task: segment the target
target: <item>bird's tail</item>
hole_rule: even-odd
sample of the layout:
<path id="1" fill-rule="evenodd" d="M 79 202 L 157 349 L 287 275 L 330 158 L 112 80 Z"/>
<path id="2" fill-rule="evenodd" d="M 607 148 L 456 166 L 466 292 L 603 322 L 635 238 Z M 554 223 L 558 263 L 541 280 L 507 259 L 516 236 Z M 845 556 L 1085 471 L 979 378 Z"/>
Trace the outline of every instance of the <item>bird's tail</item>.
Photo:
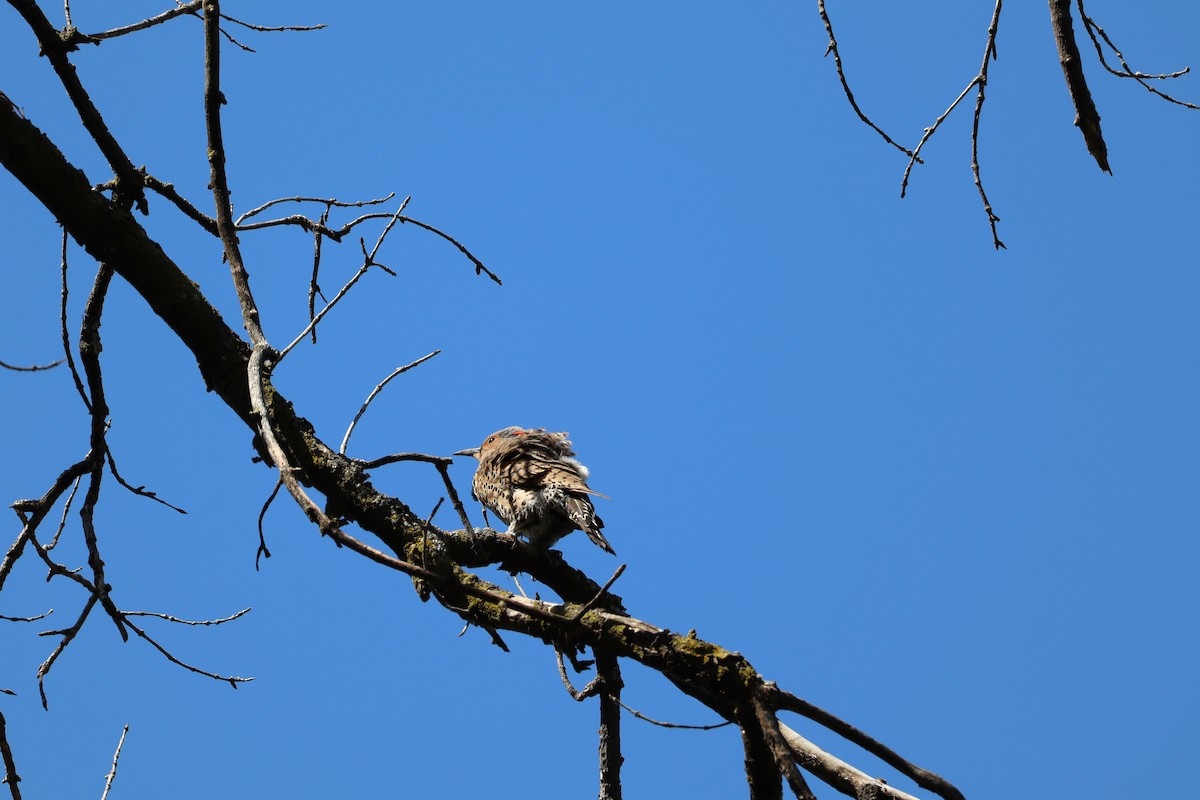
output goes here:
<path id="1" fill-rule="evenodd" d="M 595 524 L 585 529 L 585 532 L 591 541 L 599 547 L 609 553 L 615 556 L 615 551 L 600 531 L 603 526 L 603 521 L 598 517 L 594 517 Z"/>

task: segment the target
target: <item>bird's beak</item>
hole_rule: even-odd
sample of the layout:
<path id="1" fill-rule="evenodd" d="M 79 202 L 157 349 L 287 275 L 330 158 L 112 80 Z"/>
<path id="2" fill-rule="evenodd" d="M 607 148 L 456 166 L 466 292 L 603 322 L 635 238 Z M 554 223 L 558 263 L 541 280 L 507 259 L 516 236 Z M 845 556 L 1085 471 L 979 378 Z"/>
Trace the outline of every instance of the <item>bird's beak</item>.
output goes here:
<path id="1" fill-rule="evenodd" d="M 474 457 L 478 458 L 479 452 L 479 448 L 470 448 L 468 449 L 461 450 L 451 454 L 454 456 L 467 456 Z"/>

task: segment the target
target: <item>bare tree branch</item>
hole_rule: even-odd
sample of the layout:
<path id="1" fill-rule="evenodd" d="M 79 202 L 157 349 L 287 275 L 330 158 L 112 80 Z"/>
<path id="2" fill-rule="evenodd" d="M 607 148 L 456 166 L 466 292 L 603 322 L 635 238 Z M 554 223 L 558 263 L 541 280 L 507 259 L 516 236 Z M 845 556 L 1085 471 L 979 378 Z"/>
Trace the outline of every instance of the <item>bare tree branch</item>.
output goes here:
<path id="1" fill-rule="evenodd" d="M 5 768 L 5 775 L 3 781 L 7 786 L 12 800 L 21 800 L 21 793 L 19 789 L 20 778 L 17 772 L 13 755 L 7 737 L 6 721 L 4 715 L 0 712 L 0 758 Z"/>
<path id="2" fill-rule="evenodd" d="M 1087 85 L 1074 33 L 1071 14 L 1071 0 L 1049 0 L 1051 23 L 1058 51 L 1059 58 L 1076 113 L 1074 124 L 1080 129 L 1088 149 L 1103 171 L 1112 173 L 1107 157 L 1107 149 L 1101 132 L 1099 115 Z"/>
<path id="3" fill-rule="evenodd" d="M 65 362 L 65 358 L 43 365 L 33 365 L 27 366 L 10 364 L 0 360 L 0 368 L 8 369 L 13 371 L 24 372 L 34 372 L 48 370 L 58 366 Z"/>
<path id="4" fill-rule="evenodd" d="M 112 759 L 112 764 L 110 772 L 106 775 L 104 789 L 100 800 L 107 800 L 108 795 L 116 776 L 118 767 L 118 763 L 126 736 L 129 730 L 129 724 L 124 725 L 122 733 Z"/>
<path id="5" fill-rule="evenodd" d="M 623 683 L 617 658 L 601 649 L 596 652 L 597 677 L 600 681 L 601 689 L 599 696 L 600 714 L 599 743 L 600 777 L 599 800 L 622 800 L 621 769 L 624 759 L 621 752 L 620 721 L 621 704 L 620 695 Z"/>
<path id="6" fill-rule="evenodd" d="M 391 380 L 440 354 L 442 350 L 438 349 L 414 361 L 395 369 L 378 384 L 372 390 L 352 420 L 345 433 L 338 450 L 339 454 L 345 455 L 349 440 L 355 427 L 373 400 Z"/>
<path id="7" fill-rule="evenodd" d="M 119 207 L 127 209 L 135 204 L 143 214 L 148 213 L 140 176 L 130 160 L 111 133 L 99 112 L 92 102 L 67 57 L 68 52 L 77 49 L 74 44 L 60 37 L 34 0 L 9 0 L 10 4 L 25 20 L 38 39 L 42 55 L 48 59 L 80 116 L 82 123 L 105 157 L 116 174 L 119 183 L 114 190 L 114 201 Z"/>
<path id="8" fill-rule="evenodd" d="M 1133 79 L 1150 92 L 1169 102 L 1195 110 L 1200 110 L 1200 106 L 1180 100 L 1152 86 L 1148 81 L 1155 80 L 1166 80 L 1178 78 L 1190 72 L 1190 66 L 1170 73 L 1148 74 L 1133 70 L 1126 61 L 1124 56 L 1104 30 L 1086 14 L 1083 0 L 1077 0 L 1077 8 L 1085 28 L 1095 48 L 1099 61 L 1107 71 L 1117 77 Z M 1123 70 L 1115 70 L 1107 61 L 1100 40 L 1105 43 L 1120 62 Z"/>
<path id="9" fill-rule="evenodd" d="M 190 626 L 213 626 L 223 624 L 237 619 L 248 613 L 252 609 L 248 607 L 226 617 L 209 620 L 187 620 L 159 612 L 137 611 L 122 611 L 124 617 L 135 616 L 145 616 L 154 617 L 175 623 Z"/>
<path id="10" fill-rule="evenodd" d="M 824 0 L 818 0 L 818 11 L 827 32 L 828 40 L 826 55 L 833 54 L 836 71 L 844 93 L 852 108 L 862 122 L 875 131 L 888 143 L 915 161 L 920 162 L 917 154 L 897 142 L 872 121 L 861 109 L 857 103 L 845 75 L 839 49 L 838 44 Z"/>
<path id="11" fill-rule="evenodd" d="M 275 360 L 277 364 L 301 341 L 308 335 L 310 331 L 315 331 L 316 326 L 320 321 L 346 294 L 365 273 L 372 266 L 379 266 L 375 260 L 376 255 L 384 240 L 399 218 L 404 208 L 411 198 L 406 197 L 381 234 L 369 255 L 365 258 L 362 266 L 325 307 L 313 317 L 303 331 L 292 340 L 278 355 Z"/>

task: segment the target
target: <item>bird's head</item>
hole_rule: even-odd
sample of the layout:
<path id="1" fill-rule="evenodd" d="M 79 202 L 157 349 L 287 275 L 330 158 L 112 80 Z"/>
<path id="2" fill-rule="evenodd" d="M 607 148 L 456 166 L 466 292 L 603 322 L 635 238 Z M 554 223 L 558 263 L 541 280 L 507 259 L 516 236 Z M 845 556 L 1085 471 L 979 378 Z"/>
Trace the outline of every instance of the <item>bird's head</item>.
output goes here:
<path id="1" fill-rule="evenodd" d="M 454 456 L 469 456 L 480 460 L 493 449 L 506 443 L 512 439 L 529 433 L 529 431 L 519 426 L 509 426 L 489 435 L 479 447 L 465 449 L 453 453 Z"/>

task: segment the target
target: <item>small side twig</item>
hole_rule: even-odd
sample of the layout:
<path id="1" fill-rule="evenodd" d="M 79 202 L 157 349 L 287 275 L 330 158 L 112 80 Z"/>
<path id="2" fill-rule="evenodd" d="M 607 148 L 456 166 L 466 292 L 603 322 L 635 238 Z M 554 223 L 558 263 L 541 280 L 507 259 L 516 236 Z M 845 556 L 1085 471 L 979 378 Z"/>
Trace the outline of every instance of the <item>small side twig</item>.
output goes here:
<path id="1" fill-rule="evenodd" d="M 901 184 L 901 198 L 905 197 L 910 176 L 915 163 L 919 162 L 916 156 L 963 99 L 975 88 L 976 94 L 971 141 L 972 147 L 972 176 L 987 215 L 995 249 L 1007 249 L 998 236 L 996 224 L 1000 219 L 994 212 L 985 192 L 981 177 L 978 155 L 979 125 L 984 102 L 990 62 L 997 57 L 996 41 L 1003 0 L 996 0 L 991 20 L 989 24 L 982 62 L 979 71 L 943 113 L 936 118 L 933 124 L 925 129 L 904 172 Z"/>
<path id="2" fill-rule="evenodd" d="M 265 542 L 265 537 L 263 523 L 267 511 L 274 500 L 283 484 L 281 477 L 276 483 L 270 495 L 259 512 L 257 524 L 259 539 L 259 544 L 256 552 L 255 563 L 256 572 L 259 570 L 260 561 L 260 557 L 270 558 L 271 554 Z"/>
<path id="3" fill-rule="evenodd" d="M 124 616 L 142 616 L 153 617 L 179 624 L 191 626 L 214 626 L 233 621 L 250 612 L 252 608 L 248 607 L 227 617 L 209 620 L 187 620 L 159 612 L 137 611 L 123 611 Z"/>
<path id="4" fill-rule="evenodd" d="M 79 632 L 98 599 L 98 595 L 93 592 L 88 599 L 75 622 L 70 628 L 52 631 L 44 631 L 38 635 L 57 635 L 61 637 L 57 645 L 48 657 L 39 667 L 37 671 L 38 686 L 41 702 L 44 709 L 48 709 L 48 701 L 44 685 L 45 678 L 58 658 Z"/>
<path id="5" fill-rule="evenodd" d="M 196 667 L 183 661 L 175 656 L 136 624 L 126 619 L 126 625 L 158 651 L 169 661 L 191 672 L 205 676 L 221 682 L 229 683 L 235 690 L 238 684 L 253 681 L 253 677 L 225 676 Z"/>
<path id="6" fill-rule="evenodd" d="M 14 758 L 7 737 L 5 716 L 0 712 L 0 760 L 4 764 L 5 773 L 3 782 L 7 784 L 11 800 L 21 800 L 22 795 L 19 789 L 20 777 L 17 772 Z"/>
<path id="7" fill-rule="evenodd" d="M 110 771 L 105 778 L 105 784 L 101 800 L 106 800 L 117 773 L 119 759 L 121 754 L 124 742 L 129 729 L 129 725 L 125 724 L 120 738 L 112 759 L 112 766 Z"/>
<path id="8" fill-rule="evenodd" d="M 62 533 L 65 529 L 70 510 L 82 480 L 82 476 L 75 479 L 70 492 L 65 503 L 59 523 L 51 540 L 44 548 L 47 552 L 53 550 L 57 545 Z"/>
<path id="9" fill-rule="evenodd" d="M 350 423 L 338 450 L 339 454 L 345 455 L 349 440 L 355 427 L 373 400 L 391 380 L 440 354 L 442 350 L 438 349 L 410 363 L 395 369 L 386 377 L 371 391 Z"/>
<path id="10" fill-rule="evenodd" d="M 1148 74 L 1133 70 L 1126 61 L 1123 55 L 1104 30 L 1086 13 L 1083 0 L 1077 0 L 1077 8 L 1085 28 L 1095 48 L 1099 61 L 1107 71 L 1117 77 L 1133 79 L 1150 92 L 1169 102 L 1195 110 L 1200 110 L 1200 105 L 1182 101 L 1150 85 L 1149 80 L 1167 80 L 1182 77 L 1190 72 L 1190 66 L 1168 73 Z M 1106 60 L 1100 39 L 1104 42 L 1121 63 L 1122 70 L 1114 69 Z"/>
<path id="11" fill-rule="evenodd" d="M 696 725 L 666 722 L 654 719 L 633 708 L 619 700 L 622 708 L 636 718 L 657 726 L 670 729 L 701 730 L 703 731 L 712 730 L 735 724 L 733 720 L 727 720 L 720 723 L 716 723 L 707 725 Z"/>
<path id="12" fill-rule="evenodd" d="M 374 459 L 360 462 L 363 468 L 368 470 L 393 463 L 412 461 L 438 465 L 443 463 L 448 464 L 453 461 L 446 457 L 420 453 L 406 452 L 391 454 Z"/>
<path id="13" fill-rule="evenodd" d="M 381 198 L 359 201 L 340 201 L 334 198 L 321 198 L 302 196 L 294 196 L 274 199 L 244 213 L 237 219 L 235 224 L 240 227 L 247 220 L 276 205 L 288 202 L 303 203 L 316 203 L 331 207 L 346 208 L 379 205 L 391 200 L 395 196 L 395 192 L 391 192 L 386 196 Z"/>
<path id="14" fill-rule="evenodd" d="M 599 693 L 602 680 L 598 675 L 581 690 L 576 690 L 568 677 L 565 666 L 563 654 L 559 649 L 555 648 L 556 660 L 560 677 L 569 694 L 575 701 L 580 702 Z"/>
<path id="15" fill-rule="evenodd" d="M 570 621 L 577 622 L 598 603 L 608 590 L 623 573 L 628 564 L 621 564 L 615 571 L 610 578 L 595 595 L 582 606 L 571 616 Z"/>
<path id="16" fill-rule="evenodd" d="M 48 370 L 65 363 L 66 359 L 65 358 L 46 364 L 38 364 L 26 366 L 10 364 L 4 361 L 0 361 L 0 368 L 21 372 L 34 372 Z"/>
<path id="17" fill-rule="evenodd" d="M 330 301 L 326 304 L 324 308 L 313 317 L 299 335 L 281 351 L 276 359 L 276 365 L 301 341 L 313 331 L 321 320 L 346 294 L 372 266 L 377 266 L 392 274 L 390 270 L 375 261 L 375 257 L 385 238 L 395 224 L 400 213 L 409 200 L 407 197 L 404 202 L 381 234 L 374 248 L 370 253 L 365 255 L 363 264 L 355 274 Z"/>
<path id="18" fill-rule="evenodd" d="M 65 360 L 71 373 L 76 389 L 89 413 L 92 409 L 91 402 L 84 387 L 82 379 L 76 366 L 72 352 L 71 338 L 68 328 L 68 302 L 69 292 L 67 276 L 68 272 L 68 262 L 67 251 L 68 241 L 66 229 L 64 227 L 61 239 L 61 258 L 60 265 L 61 283 L 60 306 L 60 331 Z"/>
<path id="19" fill-rule="evenodd" d="M 323 241 L 325 237 L 319 229 L 314 234 L 314 248 L 313 263 L 308 292 L 308 314 L 310 322 L 315 321 L 316 312 L 315 305 L 318 294 L 324 302 L 328 302 L 321 290 L 318 283 Z M 332 208 L 327 206 L 321 216 L 320 220 L 323 227 L 327 222 Z M 317 332 L 315 326 L 311 330 L 311 340 L 313 344 L 317 344 Z"/>
<path id="20" fill-rule="evenodd" d="M 146 29 L 186 14 L 195 14 L 196 10 L 202 5 L 202 0 L 191 0 L 154 17 L 143 20 L 139 22 L 102 32 L 88 35 L 88 39 L 101 40 L 113 38 Z"/>
<path id="21" fill-rule="evenodd" d="M 163 182 L 151 175 L 143 173 L 142 177 L 146 186 L 159 194 L 172 203 L 186 216 L 196 222 L 206 231 L 214 236 L 220 237 L 217 221 L 213 218 L 205 214 L 179 194 L 173 184 Z"/>
<path id="22" fill-rule="evenodd" d="M 53 608 L 39 615 L 28 617 L 16 617 L 0 614 L 0 620 L 15 622 L 34 622 L 48 617 L 53 612 Z"/>
<path id="23" fill-rule="evenodd" d="M 118 483 L 133 494 L 150 499 L 163 505 L 181 514 L 187 514 L 187 511 L 170 503 L 158 496 L 156 492 L 146 489 L 144 485 L 135 487 L 128 483 L 120 474 L 115 463 L 115 459 L 110 450 L 106 450 L 106 455 L 110 471 L 114 478 Z"/>
<path id="24" fill-rule="evenodd" d="M 818 0 L 818 10 L 827 32 L 828 40 L 826 55 L 833 54 L 837 74 L 845 95 L 852 108 L 862 122 L 875 131 L 889 144 L 919 163 L 922 163 L 915 152 L 908 149 L 894 140 L 868 117 L 858 105 L 851 90 L 845 75 L 836 37 L 825 4 L 824 0 Z"/>
<path id="25" fill-rule="evenodd" d="M 972 133 L 972 169 L 973 179 L 987 215 L 995 249 L 1006 249 L 1004 243 L 998 238 L 997 223 L 1001 220 L 994 212 L 984 188 L 981 176 L 978 154 L 979 132 L 980 120 L 984 102 L 988 74 L 989 52 L 993 61 L 996 57 L 996 38 L 1001 10 L 1002 0 L 997 0 L 992 19 L 989 25 L 987 43 L 980 71 L 980 79 L 973 118 Z"/>
<path id="26" fill-rule="evenodd" d="M 463 504 L 451 479 L 448 470 L 451 460 L 446 458 L 444 461 L 436 462 L 435 466 L 442 478 L 453 506 L 458 514 L 459 518 L 468 534 L 473 537 L 475 532 L 472 527 Z"/>

